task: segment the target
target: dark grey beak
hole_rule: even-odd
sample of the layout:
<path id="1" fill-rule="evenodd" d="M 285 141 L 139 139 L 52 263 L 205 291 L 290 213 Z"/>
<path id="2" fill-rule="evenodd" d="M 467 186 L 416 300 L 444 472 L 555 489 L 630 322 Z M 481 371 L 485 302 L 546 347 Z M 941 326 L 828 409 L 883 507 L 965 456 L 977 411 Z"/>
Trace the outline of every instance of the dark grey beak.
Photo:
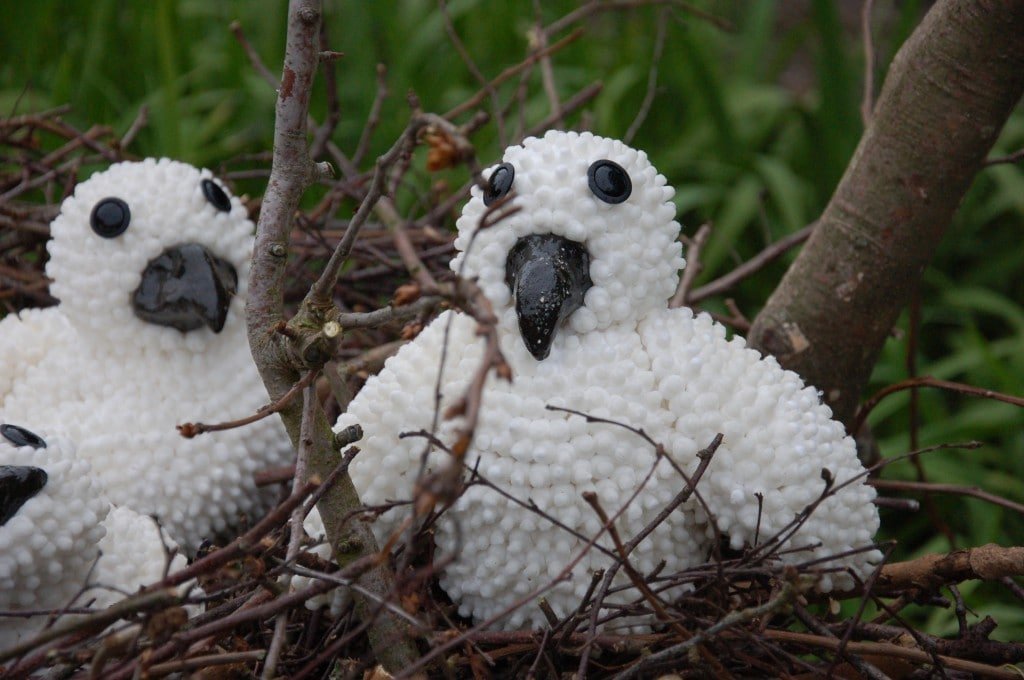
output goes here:
<path id="1" fill-rule="evenodd" d="M 0 465 L 0 527 L 14 516 L 23 504 L 36 495 L 46 484 L 48 477 L 45 471 L 37 467 Z"/>
<path id="2" fill-rule="evenodd" d="M 527 348 L 538 361 L 547 358 L 557 327 L 571 314 L 583 305 L 584 294 L 592 285 L 589 273 L 589 254 L 583 244 L 550 234 L 521 237 L 509 253 L 506 263 L 506 282 L 512 291 L 521 333 Z"/>
<path id="3" fill-rule="evenodd" d="M 141 283 L 132 295 L 132 305 L 136 316 L 149 323 L 172 327 L 184 332 L 195 330 L 205 325 L 218 333 L 223 329 L 231 299 L 237 288 L 237 272 L 231 264 L 215 256 L 203 246 L 195 243 L 187 243 L 169 248 L 148 263 L 142 274 Z"/>

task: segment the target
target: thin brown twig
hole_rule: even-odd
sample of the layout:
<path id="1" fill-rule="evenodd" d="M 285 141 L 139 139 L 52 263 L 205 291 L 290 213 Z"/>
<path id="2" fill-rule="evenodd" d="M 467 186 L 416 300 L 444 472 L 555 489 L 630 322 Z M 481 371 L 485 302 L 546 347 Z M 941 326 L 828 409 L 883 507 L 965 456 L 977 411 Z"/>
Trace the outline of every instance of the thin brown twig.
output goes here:
<path id="1" fill-rule="evenodd" d="M 845 646 L 850 653 L 876 657 L 888 657 L 906 660 L 921 664 L 930 665 L 934 662 L 933 656 L 925 651 L 886 642 L 857 642 L 851 641 Z M 1018 672 L 1003 669 L 976 662 L 945 656 L 939 656 L 939 661 L 949 669 L 972 673 L 979 677 L 995 678 L 999 680 L 1019 680 L 1020 676 Z M 837 639 L 806 633 L 772 629 L 764 632 L 764 636 L 772 640 L 787 642 L 837 651 L 841 641 Z"/>
<path id="2" fill-rule="evenodd" d="M 492 117 L 497 127 L 499 143 L 502 147 L 507 146 L 507 139 L 505 134 L 503 118 L 500 114 L 500 104 L 496 87 L 482 73 L 456 31 L 445 0 L 438 0 L 439 9 L 444 22 L 445 29 L 450 41 L 469 72 L 479 83 L 490 100 Z"/>
<path id="3" fill-rule="evenodd" d="M 705 223 L 699 227 L 693 238 L 689 242 L 686 254 L 687 264 L 680 279 L 675 293 L 669 302 L 669 307 L 674 308 L 686 305 L 693 283 L 703 268 L 700 258 L 703 248 L 711 233 L 711 223 Z"/>
<path id="4" fill-rule="evenodd" d="M 690 638 L 690 633 L 679 624 L 667 611 L 664 604 L 651 589 L 642 576 L 632 565 L 629 560 L 629 555 L 614 523 L 608 516 L 601 505 L 596 493 L 588 491 L 582 494 L 585 501 L 591 506 L 603 525 L 608 527 L 608 531 L 618 554 L 618 562 L 633 584 L 651 606 L 659 620 L 672 628 L 677 636 L 684 640 Z"/>
<path id="5" fill-rule="evenodd" d="M 198 656 L 170 661 L 151 666 L 147 670 L 147 677 L 160 677 L 174 673 L 180 673 L 204 669 L 216 666 L 230 665 L 257 662 L 263 659 L 266 655 L 265 650 L 251 650 Z"/>
<path id="6" fill-rule="evenodd" d="M 148 123 L 149 109 L 148 105 L 142 105 L 135 119 L 118 142 L 118 147 L 123 150 L 131 145 L 137 135 Z"/>
<path id="7" fill-rule="evenodd" d="M 361 163 L 369 147 L 370 140 L 380 121 L 380 116 L 384 101 L 388 98 L 389 90 L 387 84 L 387 70 L 385 64 L 378 64 L 376 68 L 376 77 L 377 87 L 375 96 L 355 150 L 351 159 L 352 163 L 357 166 Z"/>
<path id="8" fill-rule="evenodd" d="M 878 489 L 892 491 L 913 491 L 925 493 L 941 493 L 967 496 L 977 498 L 1024 515 L 1024 504 L 1018 503 L 983 490 L 977 487 L 951 484 L 881 479 L 872 479 L 867 482 Z"/>
<path id="9" fill-rule="evenodd" d="M 963 394 L 1001 401 L 1020 407 L 1024 407 L 1024 398 L 966 384 L 938 379 L 928 376 L 920 376 L 895 383 L 881 389 L 861 404 L 854 421 L 854 428 L 850 431 L 858 431 L 874 407 L 888 395 L 901 391 L 924 386 L 937 388 Z"/>
<path id="10" fill-rule="evenodd" d="M 1010 154 L 1004 156 L 994 157 L 987 159 L 983 162 L 983 167 L 988 167 L 1001 164 L 1014 164 L 1023 160 L 1024 160 L 1024 147 Z"/>
<path id="11" fill-rule="evenodd" d="M 623 139 L 626 144 L 630 144 L 649 114 L 657 91 L 658 73 L 667 33 L 668 19 L 668 8 L 664 8 L 659 12 L 651 64 L 648 73 L 648 78 L 644 97 L 638 110 Z"/>
<path id="12" fill-rule="evenodd" d="M 540 59 L 539 63 L 541 74 L 542 85 L 548 100 L 552 116 L 558 120 L 559 124 L 564 123 L 562 107 L 555 80 L 550 55 L 546 55 Z M 547 33 L 543 29 L 541 21 L 542 13 L 540 0 L 533 0 L 535 22 L 528 34 L 531 52 L 543 52 L 548 45 Z"/>
<path id="13" fill-rule="evenodd" d="M 205 433 L 228 430 L 249 425 L 279 412 L 288 406 L 291 402 L 303 389 L 314 381 L 318 371 L 310 370 L 287 392 L 278 400 L 260 408 L 253 414 L 237 420 L 213 424 L 196 423 L 188 422 L 177 425 L 176 427 L 182 437 L 191 438 Z"/>
<path id="14" fill-rule="evenodd" d="M 311 447 L 313 443 L 313 425 L 317 395 L 315 386 L 311 380 L 303 390 L 303 409 L 300 427 L 299 445 L 296 460 L 292 491 L 293 496 L 301 490 L 302 480 L 306 478 L 306 469 Z M 289 612 L 285 610 L 278 614 L 261 677 L 265 680 L 270 680 L 275 677 L 280 656 L 284 643 L 289 616 Z M 298 504 L 291 512 L 289 520 L 289 537 L 286 554 L 286 562 L 294 561 L 298 553 L 304 533 L 303 522 L 306 515 L 306 508 Z M 291 574 L 286 572 L 279 578 L 279 585 L 285 593 L 291 585 Z"/>
<path id="15" fill-rule="evenodd" d="M 689 304 L 697 304 L 705 299 L 728 291 L 741 282 L 780 257 L 793 247 L 807 240 L 817 223 L 814 222 L 795 232 L 771 244 L 759 253 L 730 272 L 690 292 L 687 297 Z"/>
<path id="16" fill-rule="evenodd" d="M 537 134 L 550 128 L 560 120 L 573 113 L 595 98 L 603 90 L 603 83 L 599 82 L 595 82 L 581 90 L 567 100 L 563 102 L 560 112 L 558 116 L 551 114 L 527 130 L 527 136 Z"/>
<path id="17" fill-rule="evenodd" d="M 625 671 L 616 676 L 616 680 L 626 680 L 643 676 L 644 669 L 683 656 L 698 645 L 730 627 L 773 613 L 787 606 L 799 596 L 800 590 L 793 582 L 787 582 L 776 596 L 761 605 L 731 612 L 709 628 L 699 632 L 689 639 L 648 656 Z"/>
<path id="18" fill-rule="evenodd" d="M 492 90 L 511 78 L 534 66 L 540 59 L 564 49 L 568 45 L 580 38 L 584 33 L 583 29 L 577 29 L 565 37 L 557 41 L 546 48 L 531 54 L 521 62 L 504 70 L 488 82 L 488 87 Z M 477 107 L 488 95 L 489 89 L 485 88 L 481 90 L 464 102 L 444 113 L 443 117 L 450 120 Z"/>

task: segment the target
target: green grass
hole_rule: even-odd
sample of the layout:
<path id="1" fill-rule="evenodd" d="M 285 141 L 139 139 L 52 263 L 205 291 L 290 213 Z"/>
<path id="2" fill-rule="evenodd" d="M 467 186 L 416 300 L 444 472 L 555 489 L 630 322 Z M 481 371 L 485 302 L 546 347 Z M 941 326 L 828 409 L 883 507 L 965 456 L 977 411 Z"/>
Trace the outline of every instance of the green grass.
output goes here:
<path id="1" fill-rule="evenodd" d="M 669 18 L 657 97 L 635 141 L 678 189 L 676 201 L 688 234 L 706 220 L 714 224 L 699 283 L 723 273 L 773 240 L 796 230 L 820 215 L 863 130 L 859 112 L 864 62 L 859 43 L 830 0 L 815 0 L 806 14 L 778 29 L 783 3 L 755 0 L 748 3 L 698 2 L 735 24 L 730 34 L 681 13 Z M 67 118 L 83 128 L 101 122 L 123 132 L 146 104 L 151 117 L 133 150 L 142 155 L 166 155 L 214 166 L 240 154 L 269 150 L 272 138 L 274 92 L 254 71 L 227 27 L 235 18 L 272 72 L 280 72 L 286 3 L 261 0 L 120 2 L 101 0 L 89 3 L 39 0 L 8 5 L 0 30 L 0 114 L 26 113 L 68 103 L 74 108 Z M 1019 243 L 1024 217 L 1024 172 L 1019 165 L 990 167 L 978 176 L 923 282 L 916 362 L 919 373 L 1021 395 L 1024 391 L 1024 252 Z M 331 47 L 346 54 L 336 67 L 342 117 L 334 139 L 342 149 L 354 150 L 375 94 L 375 64 L 386 64 L 390 90 L 371 152 L 385 151 L 409 117 L 404 93 L 414 89 L 426 110 L 445 111 L 479 88 L 450 42 L 435 2 L 326 2 Z M 1024 413 L 1004 403 L 925 389 L 920 392 L 918 435 L 921 446 L 977 439 L 987 444 L 981 451 L 942 451 L 927 455 L 925 465 L 932 481 L 974 484 L 1024 503 Z M 645 92 L 659 8 L 596 15 L 588 24 L 585 36 L 553 58 L 554 76 L 564 99 L 596 80 L 605 88 L 585 112 L 594 131 L 622 136 L 632 123 Z M 533 16 L 531 4 L 454 0 L 448 4 L 457 30 L 480 70 L 490 78 L 523 57 Z M 1023 518 L 980 501 L 940 496 L 939 512 L 955 533 L 958 546 L 1024 543 Z M 898 456 L 909 449 L 908 392 L 887 397 L 870 418 L 885 456 Z M 885 513 L 885 535 L 901 539 L 898 557 L 951 547 L 932 527 L 926 514 Z M 966 586 L 977 612 L 998 617 L 1001 637 L 1024 637 L 1022 613 L 999 604 L 1006 596 L 991 586 Z M 900 42 L 914 29 L 921 2 L 902 3 L 879 36 L 877 84 Z M 905 315 L 875 370 L 869 392 L 906 377 L 908 323 Z M 750 279 L 733 294 L 741 309 L 753 317 L 784 269 L 785 261 Z M 522 108 L 528 125 L 550 113 L 537 73 L 528 79 Z M 993 155 L 1024 147 L 1024 112 L 1018 110 L 1005 128 Z M 779 85 L 781 74 L 795 60 L 809 68 L 815 87 L 799 92 Z M 408 211 L 435 178 L 415 167 L 413 185 L 398 198 Z M 482 162 L 493 160 L 501 151 L 493 123 L 476 137 Z M 948 632 L 954 616 L 928 610 L 918 616 L 932 631 Z M 576 3 L 543 2 L 544 21 L 552 21 Z M 326 98 L 322 81 L 314 93 L 313 112 L 322 119 Z M 497 93 L 504 104 L 515 99 L 519 79 L 513 79 Z M 914 479 L 909 463 L 896 463 L 885 476 Z M 454 184 L 466 178 L 463 170 L 443 173 Z"/>

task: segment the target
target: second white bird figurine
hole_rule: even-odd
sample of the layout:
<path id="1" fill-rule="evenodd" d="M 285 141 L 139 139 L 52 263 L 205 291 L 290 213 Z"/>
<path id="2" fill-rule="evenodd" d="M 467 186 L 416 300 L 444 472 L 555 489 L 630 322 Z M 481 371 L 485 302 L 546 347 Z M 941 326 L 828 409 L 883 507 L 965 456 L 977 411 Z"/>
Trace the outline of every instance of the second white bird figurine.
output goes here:
<path id="1" fill-rule="evenodd" d="M 490 375 L 466 464 L 508 494 L 560 521 L 561 527 L 483 485 L 472 485 L 436 525 L 437 556 L 454 555 L 440 582 L 464 615 L 485 621 L 560 575 L 599 531 L 602 523 L 581 495 L 593 491 L 610 516 L 625 507 L 615 526 L 626 541 L 646 527 L 686 484 L 680 475 L 634 432 L 546 407 L 557 405 L 641 428 L 689 474 L 698 466 L 697 453 L 720 432 L 724 437 L 697 489 L 713 516 L 693 497 L 661 523 L 631 554 L 632 565 L 644 575 L 664 561 L 663 575 L 703 563 L 722 536 L 736 549 L 774 538 L 825 491 L 824 468 L 839 485 L 863 474 L 853 443 L 813 389 L 770 357 L 763 358 L 706 315 L 666 306 L 684 265 L 671 188 L 643 154 L 620 142 L 583 133 L 553 131 L 507 149 L 501 163 L 485 172 L 487 190 L 475 189 L 459 221 L 453 270 L 477 280 L 497 314 L 500 347 L 512 371 L 511 383 Z M 463 314 L 446 311 L 370 378 L 336 425 L 360 424 L 366 433 L 350 472 L 365 504 L 411 498 L 426 440 L 400 434 L 430 428 L 435 415 L 435 385 L 447 334 L 448 351 L 441 375 L 441 414 L 463 395 L 484 354 L 475 320 Z M 781 561 L 835 569 L 817 582 L 822 591 L 853 584 L 851 573 L 864 578 L 881 555 L 871 544 L 879 523 L 873 489 L 858 480 L 825 499 L 782 546 Z M 612 564 L 609 554 L 593 548 L 572 569 L 572 577 L 543 594 L 558 617 L 579 607 L 595 572 Z M 536 603 L 528 603 L 494 624 L 507 629 L 547 624 Z M 487 206 L 506 196 L 518 211 L 486 229 L 478 229 Z M 375 524 L 378 537 L 385 538 L 410 511 L 401 507 L 386 512 Z M 462 421 L 441 418 L 437 437 L 450 446 Z M 429 455 L 428 470 L 449 464 L 448 455 L 435 450 Z M 627 589 L 606 601 L 620 605 L 640 597 Z M 630 585 L 622 570 L 614 584 Z M 607 534 L 598 544 L 612 550 Z"/>
<path id="2" fill-rule="evenodd" d="M 0 421 L 0 612 L 0 651 L 37 633 L 51 618 L 70 607 L 77 609 L 90 605 L 93 610 L 102 609 L 145 586 L 160 581 L 166 568 L 179 569 L 185 566 L 185 557 L 178 555 L 168 564 L 169 553 L 177 546 L 162 536 L 155 521 L 124 507 L 112 507 L 87 462 L 77 456 L 74 444 L 67 438 Z"/>
<path id="3" fill-rule="evenodd" d="M 67 434 L 77 443 L 79 456 L 87 460 L 113 503 L 159 517 L 169 534 L 189 550 L 235 523 L 240 512 L 256 516 L 273 501 L 274 489 L 257 489 L 252 473 L 289 462 L 293 451 L 280 419 L 270 417 L 248 426 L 185 440 L 175 426 L 191 421 L 219 422 L 249 415 L 269 400 L 248 349 L 244 308 L 254 229 L 239 198 L 233 197 L 209 171 L 166 159 L 149 159 L 135 163 L 119 163 L 79 184 L 51 226 L 47 271 L 58 306 L 8 316 L 0 321 L 0 412 L 7 420 Z"/>

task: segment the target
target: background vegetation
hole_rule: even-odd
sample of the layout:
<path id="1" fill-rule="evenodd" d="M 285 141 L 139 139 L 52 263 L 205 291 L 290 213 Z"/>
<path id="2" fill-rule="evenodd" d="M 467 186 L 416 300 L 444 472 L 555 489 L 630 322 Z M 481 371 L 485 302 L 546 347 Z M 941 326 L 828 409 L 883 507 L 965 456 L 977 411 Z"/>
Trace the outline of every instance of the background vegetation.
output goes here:
<path id="1" fill-rule="evenodd" d="M 634 138 L 677 189 L 676 203 L 687 235 L 708 221 L 713 226 L 698 284 L 720 275 L 772 242 L 803 227 L 820 215 L 860 136 L 865 57 L 858 3 L 829 0 L 790 3 L 756 0 L 746 3 L 694 2 L 728 24 L 725 29 L 687 12 L 645 6 L 592 16 L 582 37 L 553 57 L 553 78 L 563 101 L 593 82 L 603 82 L 602 92 L 567 122 L 610 136 L 625 136 L 642 109 L 660 29 L 665 37 L 652 103 Z M 228 26 L 237 19 L 250 44 L 276 74 L 282 59 L 286 9 L 284 2 L 183 0 L 66 2 L 41 0 L 7 5 L 0 26 L 0 117 L 71 105 L 64 118 L 83 130 L 98 122 L 124 132 L 147 105 L 150 117 L 130 151 L 139 155 L 165 155 L 238 173 L 240 187 L 258 197 L 263 180 L 241 170 L 269 166 L 265 155 L 271 147 L 275 93 L 255 70 Z M 925 278 L 914 313 L 904 315 L 875 370 L 871 392 L 917 373 L 1017 395 L 1024 394 L 1024 169 L 1019 163 L 995 165 L 980 173 Z M 425 110 L 444 112 L 481 88 L 446 32 L 444 16 L 433 1 L 407 0 L 393 3 L 325 2 L 330 47 L 346 54 L 335 66 L 342 117 L 332 140 L 349 153 L 357 146 L 377 90 L 376 65 L 386 65 L 389 92 L 370 146 L 370 158 L 388 148 L 409 119 L 404 93 L 415 90 Z M 926 388 L 918 393 L 915 415 L 909 391 L 885 398 L 869 417 L 883 456 L 895 457 L 917 447 L 976 439 L 986 443 L 979 451 L 941 450 L 923 458 L 928 481 L 976 486 L 1024 504 L 1024 418 L 1019 407 Z M 882 536 L 898 538 L 897 558 L 987 543 L 1024 545 L 1024 522 L 1018 513 L 979 500 L 944 494 L 934 497 L 934 512 L 884 511 Z M 537 14 L 546 25 L 577 5 L 571 2 L 503 3 L 457 0 L 447 4 L 455 29 L 480 71 L 489 79 L 525 56 Z M 876 89 L 894 52 L 918 21 L 925 2 L 880 3 L 873 20 Z M 1024 638 L 1024 609 L 1001 586 L 968 582 L 960 589 L 979 616 L 991 615 L 1001 624 L 993 638 Z M 463 169 L 428 174 L 419 154 L 396 202 L 408 211 L 467 180 Z M 522 101 L 508 120 L 531 126 L 550 114 L 549 101 L 535 71 L 524 86 L 514 77 L 497 93 L 502 102 Z M 783 271 L 785 258 L 729 293 L 747 317 L 752 318 Z M 474 137 L 481 162 L 490 162 L 517 130 L 498 131 L 492 123 Z M 1017 108 L 992 155 L 1005 155 L 1024 146 L 1024 110 Z M 918 623 L 939 635 L 957 630 L 953 610 L 930 609 Z M 902 461 L 885 469 L 886 479 L 917 479 L 913 466 Z M 325 113 L 326 93 L 320 80 L 312 108 L 319 118 Z M 708 300 L 705 308 L 724 313 L 723 300 Z"/>

